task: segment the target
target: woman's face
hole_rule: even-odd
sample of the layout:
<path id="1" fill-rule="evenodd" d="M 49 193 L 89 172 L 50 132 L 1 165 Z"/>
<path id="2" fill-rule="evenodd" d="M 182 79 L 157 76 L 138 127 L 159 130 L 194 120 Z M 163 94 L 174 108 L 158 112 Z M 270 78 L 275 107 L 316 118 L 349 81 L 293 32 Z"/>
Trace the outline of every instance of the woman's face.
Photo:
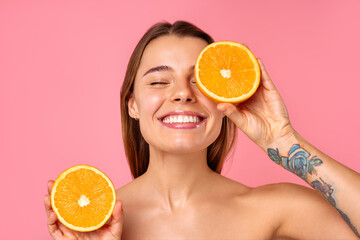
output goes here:
<path id="1" fill-rule="evenodd" d="M 158 149 L 162 151 L 174 153 L 186 153 L 204 150 L 218 138 L 221 129 L 223 114 L 216 109 L 216 104 L 203 95 L 199 90 L 196 85 L 194 77 L 194 66 L 197 56 L 208 43 L 200 38 L 190 37 L 164 36 L 153 40 L 148 45 L 144 51 L 134 84 L 134 91 L 129 103 L 129 113 L 131 117 L 139 118 L 141 131 L 144 138 L 152 148 Z"/>

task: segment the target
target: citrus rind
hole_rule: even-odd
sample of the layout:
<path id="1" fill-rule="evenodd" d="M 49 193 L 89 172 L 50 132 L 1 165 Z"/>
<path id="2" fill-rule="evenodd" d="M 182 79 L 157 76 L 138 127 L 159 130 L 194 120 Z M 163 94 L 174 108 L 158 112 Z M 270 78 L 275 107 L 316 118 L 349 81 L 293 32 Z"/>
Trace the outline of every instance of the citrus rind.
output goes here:
<path id="1" fill-rule="evenodd" d="M 82 165 L 77 165 L 69 168 L 64 171 L 58 176 L 53 185 L 53 187 L 51 193 L 51 205 L 53 210 L 57 216 L 58 220 L 64 225 L 70 229 L 81 232 L 87 232 L 96 230 L 102 227 L 110 218 L 114 210 L 116 201 L 116 192 L 113 184 L 111 180 L 102 172 L 98 169 L 92 166 L 88 165 L 80 164 Z M 112 201 L 110 209 L 108 213 L 104 218 L 98 225 L 84 228 L 85 227 L 73 226 L 75 225 L 69 223 L 60 215 L 57 206 L 56 208 L 55 200 L 56 190 L 58 185 L 61 181 L 63 179 L 70 173 L 80 169 L 85 169 L 90 170 L 102 176 L 107 182 L 109 187 L 111 188 L 114 201 Z"/>
<path id="2" fill-rule="evenodd" d="M 239 103 L 244 101 L 250 98 L 256 91 L 260 83 L 260 77 L 261 73 L 259 64 L 254 54 L 245 46 L 239 43 L 231 41 L 218 41 L 210 44 L 205 47 L 200 53 L 197 58 L 195 65 L 195 72 L 194 70 L 196 84 L 202 93 L 212 100 L 217 103 L 223 102 L 228 103 Z M 198 67 L 203 55 L 209 48 L 213 48 L 218 45 L 225 45 L 236 46 L 245 50 L 254 64 L 254 70 L 256 74 L 255 79 L 253 86 L 250 91 L 237 97 L 230 98 L 226 97 L 219 96 L 206 88 L 200 79 L 199 73 L 200 71 Z"/>

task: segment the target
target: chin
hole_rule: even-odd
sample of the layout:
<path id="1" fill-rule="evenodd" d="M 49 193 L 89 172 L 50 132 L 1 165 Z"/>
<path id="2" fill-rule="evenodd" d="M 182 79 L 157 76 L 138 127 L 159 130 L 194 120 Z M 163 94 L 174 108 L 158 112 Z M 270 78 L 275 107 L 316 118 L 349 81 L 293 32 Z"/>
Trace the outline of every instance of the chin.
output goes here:
<path id="1" fill-rule="evenodd" d="M 210 144 L 199 143 L 192 141 L 185 141 L 183 138 L 182 140 L 176 141 L 169 144 L 171 142 L 167 142 L 167 144 L 166 148 L 168 152 L 175 153 L 183 154 L 186 153 L 193 153 L 202 151 L 207 148 Z"/>
<path id="2" fill-rule="evenodd" d="M 216 140 L 215 136 L 211 137 L 206 137 L 197 135 L 182 135 L 180 136 L 168 136 L 161 138 L 156 138 L 157 140 L 153 138 L 147 138 L 152 141 L 147 142 L 156 149 L 164 152 L 176 154 L 180 154 L 193 153 L 204 151 L 206 151 L 209 146 Z"/>

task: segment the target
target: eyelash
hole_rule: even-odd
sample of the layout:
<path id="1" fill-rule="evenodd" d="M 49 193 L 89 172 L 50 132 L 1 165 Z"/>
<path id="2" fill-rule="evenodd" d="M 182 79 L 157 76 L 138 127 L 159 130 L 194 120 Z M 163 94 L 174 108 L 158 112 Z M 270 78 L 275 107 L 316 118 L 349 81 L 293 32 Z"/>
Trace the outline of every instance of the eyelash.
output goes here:
<path id="1" fill-rule="evenodd" d="M 149 84 L 152 85 L 158 85 L 156 84 L 164 85 L 168 83 L 165 82 L 153 82 Z"/>
<path id="2" fill-rule="evenodd" d="M 169 83 L 165 82 L 152 82 L 149 84 L 153 86 L 154 85 L 165 85 Z M 195 79 L 190 80 L 191 83 L 196 84 L 196 83 Z"/>

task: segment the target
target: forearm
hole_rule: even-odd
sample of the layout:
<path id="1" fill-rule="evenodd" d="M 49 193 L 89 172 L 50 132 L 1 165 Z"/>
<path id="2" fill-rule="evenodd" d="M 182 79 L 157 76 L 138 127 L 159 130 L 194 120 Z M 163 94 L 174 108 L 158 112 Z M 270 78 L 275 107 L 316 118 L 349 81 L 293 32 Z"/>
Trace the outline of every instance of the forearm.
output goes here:
<path id="1" fill-rule="evenodd" d="M 273 143 L 264 150 L 274 162 L 282 166 L 289 171 L 297 175 L 308 183 L 312 187 L 321 194 L 337 209 L 344 219 L 360 239 L 359 229 L 360 231 L 360 174 L 350 169 L 318 150 L 297 133 L 293 134 Z"/>

